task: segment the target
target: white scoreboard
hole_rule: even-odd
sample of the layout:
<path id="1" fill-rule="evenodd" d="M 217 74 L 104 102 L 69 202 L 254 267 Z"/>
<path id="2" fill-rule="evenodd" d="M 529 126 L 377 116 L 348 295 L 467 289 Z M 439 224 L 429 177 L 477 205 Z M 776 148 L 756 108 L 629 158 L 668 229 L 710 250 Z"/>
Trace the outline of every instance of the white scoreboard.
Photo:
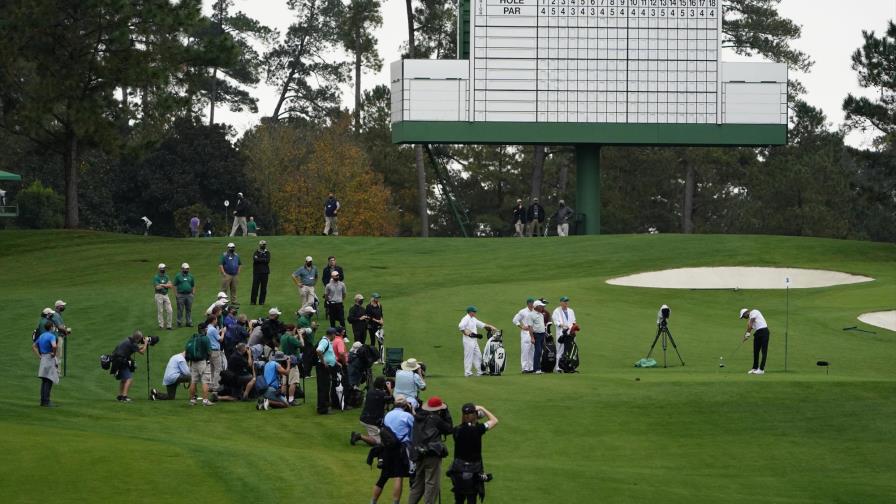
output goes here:
<path id="1" fill-rule="evenodd" d="M 716 123 L 720 121 L 720 82 L 719 61 L 722 18 L 717 0 L 473 0 L 470 65 L 474 83 L 471 116 L 476 121 L 574 122 L 583 123 Z"/>

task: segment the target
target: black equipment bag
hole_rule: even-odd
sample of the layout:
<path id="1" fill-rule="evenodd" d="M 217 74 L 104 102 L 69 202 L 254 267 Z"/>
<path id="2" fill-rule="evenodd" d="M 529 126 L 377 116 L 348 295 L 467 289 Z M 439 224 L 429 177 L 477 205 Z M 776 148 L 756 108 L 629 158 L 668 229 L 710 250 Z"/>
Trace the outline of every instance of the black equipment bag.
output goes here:
<path id="1" fill-rule="evenodd" d="M 569 335 L 564 344 L 564 353 L 561 357 L 559 366 L 561 371 L 565 373 L 576 373 L 579 365 L 579 350 L 575 339 L 575 335 Z"/>
<path id="2" fill-rule="evenodd" d="M 540 364 L 542 372 L 549 373 L 553 372 L 555 366 L 557 361 L 557 351 L 553 336 L 548 334 L 545 339 L 541 355 L 541 362 Z"/>

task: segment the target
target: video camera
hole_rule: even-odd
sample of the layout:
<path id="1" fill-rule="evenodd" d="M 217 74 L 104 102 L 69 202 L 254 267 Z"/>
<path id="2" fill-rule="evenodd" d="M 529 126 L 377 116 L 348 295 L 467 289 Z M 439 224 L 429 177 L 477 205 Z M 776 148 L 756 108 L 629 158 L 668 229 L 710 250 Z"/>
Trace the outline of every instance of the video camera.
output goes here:
<path id="1" fill-rule="evenodd" d="M 149 335 L 151 336 L 144 337 L 144 344 L 151 346 L 155 345 L 160 341 L 160 337 L 158 336 L 153 336 Z"/>
<path id="2" fill-rule="evenodd" d="M 664 304 L 660 308 L 657 315 L 657 326 L 663 328 L 667 327 L 667 322 L 671 315 L 671 310 L 668 306 Z"/>

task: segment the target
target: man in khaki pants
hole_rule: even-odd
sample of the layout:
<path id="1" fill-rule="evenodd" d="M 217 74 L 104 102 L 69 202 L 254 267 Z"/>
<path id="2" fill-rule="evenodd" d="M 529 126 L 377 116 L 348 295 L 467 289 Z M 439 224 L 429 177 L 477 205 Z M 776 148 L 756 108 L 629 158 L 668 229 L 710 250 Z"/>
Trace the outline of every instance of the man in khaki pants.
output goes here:
<path id="1" fill-rule="evenodd" d="M 241 267 L 241 260 L 239 256 L 235 251 L 235 244 L 231 242 L 227 244 L 227 249 L 219 261 L 219 269 L 222 276 L 221 291 L 228 295 L 230 303 L 238 305 L 237 296 L 238 277 Z"/>
<path id="2" fill-rule="evenodd" d="M 165 329 L 171 330 L 173 322 L 173 312 L 171 302 L 168 296 L 168 292 L 173 286 L 166 274 L 166 266 L 163 262 L 158 265 L 158 273 L 153 277 L 153 281 L 155 292 L 155 300 L 157 308 L 158 328 Z M 166 320 L 166 313 L 167 315 L 167 323 Z"/>

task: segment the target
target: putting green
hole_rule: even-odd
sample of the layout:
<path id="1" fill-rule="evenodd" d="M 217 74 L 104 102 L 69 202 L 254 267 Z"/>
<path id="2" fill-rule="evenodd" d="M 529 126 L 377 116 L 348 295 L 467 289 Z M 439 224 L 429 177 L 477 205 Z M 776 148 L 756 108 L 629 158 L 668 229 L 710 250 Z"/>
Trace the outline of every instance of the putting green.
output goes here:
<path id="1" fill-rule="evenodd" d="M 896 376 L 891 369 L 896 340 L 888 335 L 841 331 L 862 312 L 891 309 L 896 295 L 896 246 L 890 244 L 766 236 L 641 235 L 529 239 L 417 239 L 301 237 L 266 237 L 273 257 L 267 306 L 248 306 L 251 269 L 244 270 L 238 294 L 247 314 L 257 318 L 274 305 L 291 315 L 299 300 L 289 275 L 307 255 L 319 258 L 335 255 L 345 270 L 348 292 L 382 293 L 387 343 L 428 364 L 426 397 L 439 394 L 457 420 L 461 404 L 472 400 L 493 410 L 501 424 L 483 440 L 485 464 L 496 479 L 488 485 L 488 503 L 587 502 L 744 503 L 891 502 L 896 492 L 893 420 L 896 416 Z M 190 263 L 197 278 L 197 312 L 206 309 L 220 288 L 216 262 L 229 239 L 169 239 L 84 232 L 0 232 L 0 262 L 6 275 L 0 297 L 4 324 L 0 347 L 0 454 L 0 491 L 4 502 L 266 502 L 280 500 L 335 503 L 366 502 L 378 473 L 364 465 L 365 449 L 348 445 L 349 433 L 360 428 L 358 410 L 318 417 L 314 412 L 314 381 L 308 382 L 310 405 L 259 413 L 252 404 L 235 403 L 190 408 L 182 391 L 177 401 L 146 401 L 147 360 L 140 356 L 130 405 L 115 402 L 116 384 L 96 361 L 136 328 L 162 337 L 149 356 L 151 386 L 159 387 L 168 357 L 181 350 L 191 330 L 157 331 L 151 281 L 156 265 Z M 606 284 L 606 280 L 635 272 L 713 266 L 743 265 L 859 272 L 875 282 L 789 291 L 772 290 L 706 291 L 664 288 L 628 289 Z M 520 375 L 518 343 L 510 320 L 529 295 L 546 296 L 554 309 L 560 295 L 569 296 L 580 325 L 581 374 Z M 75 329 L 69 343 L 68 374 L 53 391 L 58 409 L 38 408 L 37 359 L 31 354 L 29 337 L 42 308 L 60 298 L 69 303 L 64 318 Z M 462 378 L 462 345 L 456 326 L 470 303 L 478 306 L 480 318 L 505 330 L 507 372 L 502 377 Z M 767 375 L 747 376 L 752 358 L 749 342 L 730 359 L 745 328 L 736 311 L 744 305 L 761 309 L 772 329 Z M 631 365 L 646 354 L 656 332 L 655 315 L 661 303 L 672 306 L 671 328 L 686 366 L 669 353 L 669 369 L 635 369 Z M 258 239 L 236 238 L 237 251 L 247 263 Z M 819 360 L 831 361 L 830 376 L 814 364 Z M 443 478 L 443 502 L 450 502 L 447 478 Z M 784 373 L 785 331 L 787 335 L 788 373 Z M 718 368 L 720 354 L 728 367 Z"/>

